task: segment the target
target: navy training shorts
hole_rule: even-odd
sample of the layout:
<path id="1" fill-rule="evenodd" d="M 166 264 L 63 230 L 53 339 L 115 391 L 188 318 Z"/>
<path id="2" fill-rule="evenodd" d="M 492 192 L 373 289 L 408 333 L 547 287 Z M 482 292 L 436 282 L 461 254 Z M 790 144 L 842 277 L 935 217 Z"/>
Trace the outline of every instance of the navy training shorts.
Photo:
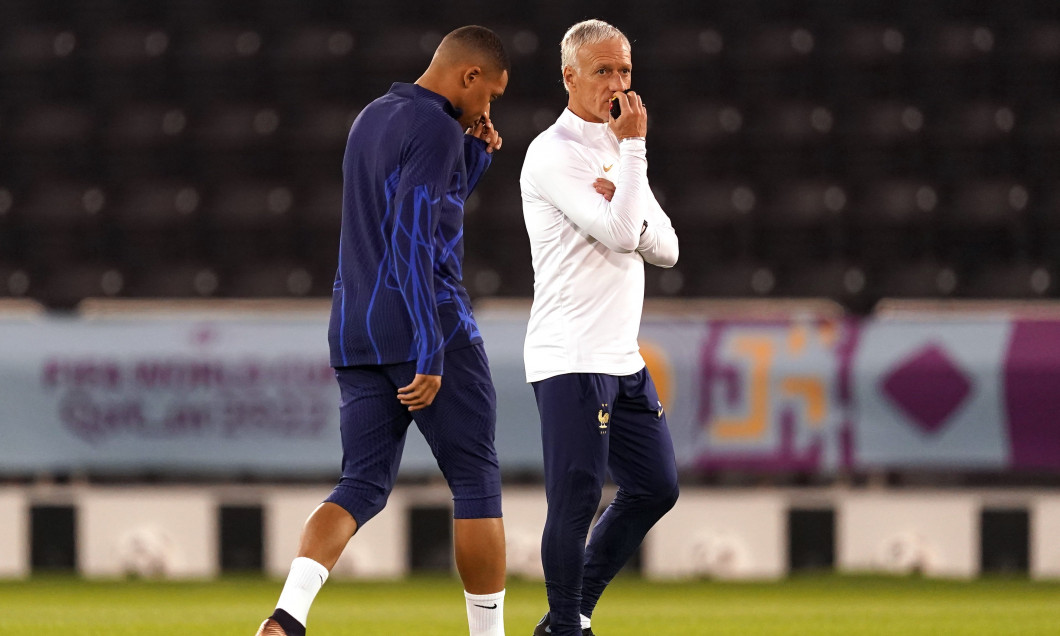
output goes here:
<path id="1" fill-rule="evenodd" d="M 453 495 L 455 519 L 501 518 L 501 479 L 495 446 L 496 396 L 484 347 L 478 344 L 445 352 L 444 371 L 440 389 L 431 405 L 422 410 L 411 412 L 397 400 L 397 389 L 410 384 L 415 375 L 416 362 L 336 368 L 336 375 L 341 391 L 340 428 L 343 449 L 342 476 L 337 486 L 325 501 L 335 503 L 349 512 L 361 527 L 382 510 L 394 485 L 409 425 L 414 420 L 429 445 Z"/>

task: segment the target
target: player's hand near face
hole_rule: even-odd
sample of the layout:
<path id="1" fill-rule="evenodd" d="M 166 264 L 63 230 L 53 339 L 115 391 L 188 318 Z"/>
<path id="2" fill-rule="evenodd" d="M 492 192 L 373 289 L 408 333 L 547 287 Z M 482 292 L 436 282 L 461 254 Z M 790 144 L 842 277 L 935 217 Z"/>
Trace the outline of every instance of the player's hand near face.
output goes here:
<path id="1" fill-rule="evenodd" d="M 612 96 L 618 100 L 621 111 L 617 120 L 609 116 L 609 125 L 614 133 L 620 140 L 629 137 L 646 137 L 647 127 L 647 111 L 639 95 L 633 91 L 626 93 L 618 91 Z"/>
<path id="2" fill-rule="evenodd" d="M 416 374 L 412 382 L 408 385 L 399 389 L 397 395 L 400 403 L 408 407 L 408 411 L 416 411 L 428 407 L 433 401 L 440 388 L 442 376 L 436 375 Z"/>
<path id="3" fill-rule="evenodd" d="M 495 150 L 499 150 L 502 145 L 502 138 L 494 127 L 488 115 L 484 114 L 465 132 L 488 143 L 487 144 L 487 153 L 491 153 Z"/>
<path id="4" fill-rule="evenodd" d="M 607 179 L 603 178 L 597 178 L 593 184 L 595 190 L 605 198 L 609 203 L 612 199 L 616 190 L 615 184 Z"/>

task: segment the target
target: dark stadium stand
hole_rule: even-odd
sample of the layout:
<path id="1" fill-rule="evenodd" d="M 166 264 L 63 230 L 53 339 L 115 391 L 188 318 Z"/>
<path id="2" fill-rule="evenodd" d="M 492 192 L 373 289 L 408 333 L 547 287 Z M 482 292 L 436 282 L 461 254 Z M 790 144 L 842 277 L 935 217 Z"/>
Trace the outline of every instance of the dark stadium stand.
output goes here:
<path id="1" fill-rule="evenodd" d="M 396 82 L 416 79 L 445 31 L 465 23 L 484 23 L 503 35 L 513 62 L 512 83 L 493 116 L 506 144 L 466 211 L 467 286 L 473 295 L 528 296 L 533 284 L 518 192 L 518 175 L 525 146 L 554 119 L 566 102 L 559 76 L 558 42 L 567 25 L 592 15 L 611 20 L 634 39 L 635 84 L 651 111 L 649 154 L 651 183 L 682 237 L 681 263 L 673 272 L 649 272 L 647 293 L 662 296 L 826 296 L 862 313 L 883 297 L 1043 298 L 1060 295 L 1060 189 L 1055 168 L 1060 160 L 1060 18 L 1053 0 L 989 3 L 862 0 L 848 2 L 775 0 L 666 3 L 647 11 L 632 1 L 569 3 L 545 0 L 516 9 L 479 1 L 374 3 L 358 0 L 234 0 L 230 2 L 7 1 L 0 29 L 0 296 L 28 296 L 63 308 L 85 296 L 327 296 L 331 292 L 341 199 L 341 159 L 349 125 L 363 106 Z"/>
<path id="2" fill-rule="evenodd" d="M 130 271 L 125 291 L 128 296 L 144 298 L 188 298 L 213 297 L 218 295 L 220 283 L 219 276 L 211 266 L 203 262 L 184 260 L 169 261 L 158 260 L 149 267 L 136 268 Z"/>

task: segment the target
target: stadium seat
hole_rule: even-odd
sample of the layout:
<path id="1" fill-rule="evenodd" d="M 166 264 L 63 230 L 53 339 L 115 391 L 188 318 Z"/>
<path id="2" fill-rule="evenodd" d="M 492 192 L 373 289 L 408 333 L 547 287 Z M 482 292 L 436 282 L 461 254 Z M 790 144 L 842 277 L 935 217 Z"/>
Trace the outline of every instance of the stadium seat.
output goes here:
<path id="1" fill-rule="evenodd" d="M 341 219 L 343 200 L 343 185 L 341 179 L 326 180 L 308 183 L 299 189 L 298 201 L 291 211 L 295 222 L 306 240 L 312 244 L 324 239 L 330 242 L 337 242 L 341 225 Z M 313 245 L 312 251 L 319 249 L 319 245 Z"/>
<path id="2" fill-rule="evenodd" d="M 533 271 L 528 251 L 524 254 L 522 249 L 509 250 L 506 258 L 495 253 L 485 253 L 481 250 L 466 253 L 462 281 L 471 299 L 496 296 L 509 297 L 530 297 L 533 292 Z"/>
<path id="3" fill-rule="evenodd" d="M 284 258 L 292 252 L 293 231 L 292 212 L 296 206 L 293 190 L 285 183 L 265 180 L 243 180 L 219 184 L 206 195 L 202 212 L 208 233 L 209 255 L 218 263 L 235 263 L 248 259 Z"/>
<path id="4" fill-rule="evenodd" d="M 86 55 L 89 71 L 86 76 L 95 104 L 111 107 L 130 101 L 171 100 L 179 94 L 181 83 L 174 69 L 175 57 L 172 53 L 177 46 L 174 33 L 163 21 L 145 22 L 116 21 L 103 27 L 88 41 Z"/>
<path id="5" fill-rule="evenodd" d="M 951 22 L 945 22 L 922 29 L 916 46 L 911 47 L 912 63 L 918 69 L 911 79 L 915 91 L 921 99 L 928 100 L 969 98 L 989 94 L 1004 81 L 1004 70 L 1000 63 L 997 40 L 999 33 L 993 26 L 979 21 L 958 20 Z"/>
<path id="6" fill-rule="evenodd" d="M 411 81 L 426 68 L 435 50 L 445 33 L 435 25 L 409 25 L 405 24 L 386 29 L 375 30 L 364 38 L 363 47 L 359 49 L 366 58 L 372 60 L 372 72 L 385 73 L 392 77 L 411 76 L 405 81 Z"/>
<path id="7" fill-rule="evenodd" d="M 65 310 L 72 309 L 83 299 L 91 297 L 116 297 L 124 295 L 127 274 L 113 264 L 102 261 L 70 261 L 59 266 L 55 265 L 47 269 L 40 286 L 34 288 L 32 297 L 40 301 L 50 308 Z"/>
<path id="8" fill-rule="evenodd" d="M 683 243 L 696 245 L 696 252 L 693 258 L 717 261 L 723 258 L 745 257 L 751 253 L 753 237 L 752 230 L 755 211 L 759 204 L 759 195 L 754 186 L 748 182 L 735 180 L 711 180 L 687 179 L 662 206 L 672 221 Z"/>
<path id="9" fill-rule="evenodd" d="M 297 153 L 328 153 L 332 169 L 341 164 L 341 158 L 351 126 L 360 111 L 360 106 L 351 102 L 328 102 L 314 101 L 300 105 L 291 112 L 280 116 L 282 124 L 280 134 L 283 141 L 283 147 Z"/>
<path id="10" fill-rule="evenodd" d="M 994 29 L 986 24 L 960 21 L 944 23 L 923 31 L 918 52 L 921 59 L 929 63 L 949 65 L 978 63 L 988 58 L 995 52 L 997 35 Z"/>
<path id="11" fill-rule="evenodd" d="M 217 296 L 223 292 L 219 275 L 212 266 L 205 262 L 189 260 L 155 262 L 145 267 L 137 267 L 130 269 L 125 292 L 128 296 L 142 298 L 192 298 Z"/>
<path id="12" fill-rule="evenodd" d="M 706 98 L 698 99 L 693 98 L 680 100 L 662 104 L 657 111 L 659 115 L 653 118 L 657 123 L 652 132 L 653 142 L 656 138 L 668 148 L 677 151 L 688 150 L 700 152 L 704 149 L 719 150 L 736 150 L 742 140 L 746 114 L 740 106 L 732 102 Z M 652 108 L 653 114 L 657 109 Z"/>
<path id="13" fill-rule="evenodd" d="M 104 255 L 106 246 L 103 233 L 103 219 L 108 202 L 108 193 L 97 185 L 77 180 L 41 181 L 30 189 L 13 205 L 11 214 L 15 215 L 23 231 L 24 241 L 22 248 L 26 261 L 31 264 L 43 264 L 66 261 L 72 258 L 99 258 Z"/>
<path id="14" fill-rule="evenodd" d="M 772 148 L 778 146 L 793 146 L 818 145 L 827 143 L 835 125 L 835 115 L 829 106 L 817 102 L 800 100 L 785 101 L 775 100 L 752 109 L 748 117 L 747 138 L 760 148 Z"/>
<path id="15" fill-rule="evenodd" d="M 0 50 L 0 65 L 8 71 L 21 72 L 31 72 L 54 71 L 63 67 L 71 67 L 80 53 L 80 43 L 79 38 L 72 25 L 28 25 L 22 26 L 18 25 L 7 32 Z"/>
<path id="16" fill-rule="evenodd" d="M 877 68 L 900 64 L 907 49 L 907 36 L 898 25 L 874 22 L 852 22 L 842 26 L 840 32 L 824 47 L 829 65 L 840 67 L 869 68 Z"/>
<path id="17" fill-rule="evenodd" d="M 259 63 L 264 47 L 263 34 L 253 25 L 221 25 L 211 24 L 187 35 L 186 42 L 180 54 L 184 62 L 194 69 L 213 71 L 228 71 L 244 68 Z"/>
<path id="18" fill-rule="evenodd" d="M 757 246 L 759 256 L 774 262 L 785 262 L 804 258 L 823 259 L 837 254 L 842 246 L 841 225 L 848 200 L 847 192 L 840 184 L 826 180 L 813 179 L 785 181 L 766 193 L 761 207 L 755 218 L 755 225 L 758 232 Z"/>
<path id="19" fill-rule="evenodd" d="M 827 298 L 835 301 L 857 313 L 861 313 L 869 309 L 867 275 L 865 269 L 854 263 L 838 259 L 817 262 L 811 261 L 801 262 L 795 265 L 775 268 L 777 275 L 776 295 L 784 297 L 807 298 Z"/>
<path id="20" fill-rule="evenodd" d="M 292 214 L 297 234 L 294 251 L 300 261 L 308 267 L 313 277 L 313 295 L 330 294 L 330 285 L 334 278 L 337 262 L 341 220 L 343 191 L 341 179 L 311 182 L 298 188 Z"/>
<path id="21" fill-rule="evenodd" d="M 510 237 L 517 243 L 527 243 L 526 232 L 523 224 L 521 195 L 518 186 L 518 173 L 514 170 L 515 166 L 503 166 L 492 166 L 471 195 L 465 205 L 465 243 L 471 241 L 473 236 L 483 236 L 491 246 L 498 241 L 498 237 Z M 502 252 L 504 246 L 498 246 Z"/>
<path id="22" fill-rule="evenodd" d="M 499 264 L 489 262 L 485 259 L 467 254 L 462 271 L 462 283 L 472 300 L 500 295 L 504 281 Z"/>
<path id="23" fill-rule="evenodd" d="M 188 258 L 201 254 L 199 223 L 199 209 L 202 195 L 197 187 L 189 182 L 172 179 L 151 179 L 128 184 L 116 196 L 116 201 L 109 211 L 123 261 L 131 265 L 181 256 Z"/>
<path id="24" fill-rule="evenodd" d="M 278 72 L 311 73 L 329 69 L 338 66 L 349 66 L 357 57 L 358 39 L 352 31 L 337 24 L 315 23 L 291 25 L 290 30 L 280 35 L 277 45 L 272 51 L 271 62 Z"/>
<path id="25" fill-rule="evenodd" d="M 962 278 L 960 293 L 963 297 L 990 299 L 1033 299 L 1054 296 L 1057 288 L 1054 278 L 1054 273 L 1047 265 L 1023 260 L 1008 262 L 994 260 L 972 266 Z"/>
<path id="26" fill-rule="evenodd" d="M 776 274 L 769 264 L 753 259 L 723 259 L 706 261 L 702 259 L 687 259 L 683 252 L 682 257 L 682 293 L 687 296 L 714 298 L 749 298 L 770 296 L 776 287 Z"/>
<path id="27" fill-rule="evenodd" d="M 651 297 L 676 297 L 684 294 L 687 280 L 685 274 L 686 268 L 683 263 L 679 263 L 671 268 L 647 267 L 645 271 L 645 295 Z"/>
<path id="28" fill-rule="evenodd" d="M 810 59 L 817 46 L 817 37 L 807 26 L 788 24 L 770 24 L 758 27 L 749 33 L 737 43 L 734 49 L 735 59 L 740 66 L 748 70 L 765 70 L 783 68 L 806 64 Z"/>
<path id="29" fill-rule="evenodd" d="M 297 263 L 281 260 L 282 261 L 250 262 L 232 269 L 227 276 L 227 291 L 230 296 L 245 298 L 295 297 L 306 297 L 314 291 L 314 283 L 311 270 Z"/>
<path id="30" fill-rule="evenodd" d="M 1021 181 L 1014 177 L 984 177 L 956 184 L 953 189 L 952 205 L 946 206 L 942 218 L 943 222 L 953 227 L 984 228 L 998 228 L 1011 227 L 1024 221 L 1030 200 L 1030 191 Z"/>
<path id="31" fill-rule="evenodd" d="M 1021 144 L 1032 149 L 1055 149 L 1060 148 L 1060 101 L 1050 100 L 1038 100 L 1035 104 L 1027 109 L 1024 116 L 1017 119 L 1016 124 L 1018 128 Z"/>
<path id="32" fill-rule="evenodd" d="M 1052 66 L 1060 61 L 1060 21 L 1054 20 L 1050 21 L 1028 20 L 1021 24 L 1013 41 L 1012 51 L 1015 55 L 1015 61 L 1017 69 L 1028 64 Z"/>
<path id="33" fill-rule="evenodd" d="M 98 73 L 120 72 L 154 67 L 158 72 L 163 70 L 162 63 L 166 61 L 171 51 L 171 36 L 163 26 L 142 24 L 121 23 L 110 26 L 96 35 L 90 47 L 89 54 L 94 70 Z"/>
<path id="34" fill-rule="evenodd" d="M 855 147 L 884 148 L 916 144 L 921 141 L 925 122 L 925 116 L 921 107 L 908 101 L 896 99 L 869 101 L 850 106 L 848 115 L 839 120 L 837 131 L 845 144 Z"/>
<path id="35" fill-rule="evenodd" d="M 125 185 L 123 195 L 112 208 L 111 213 L 118 228 L 130 231 L 144 231 L 175 232 L 195 225 L 201 197 L 198 189 L 191 183 L 169 179 L 156 179 L 143 181 Z"/>
<path id="36" fill-rule="evenodd" d="M 528 298 L 532 296 L 534 287 L 534 276 L 528 244 L 520 246 L 512 251 L 510 259 L 501 261 L 503 274 L 502 283 L 498 294 L 503 296 Z"/>
<path id="37" fill-rule="evenodd" d="M 956 184 L 950 197 L 943 197 L 939 210 L 940 244 L 942 250 L 963 262 L 979 262 L 982 258 L 997 257 L 1010 257 L 1024 252 L 1028 246 L 1027 225 L 1028 207 L 1031 202 L 1029 189 L 1018 181 L 1008 178 L 991 178 Z"/>
<path id="38" fill-rule="evenodd" d="M 510 98 L 506 96 L 491 112 L 491 118 L 504 140 L 504 150 L 508 150 L 508 143 L 513 148 L 525 148 L 538 134 L 554 124 L 566 104 L 561 100 Z"/>
<path id="39" fill-rule="evenodd" d="M 515 22 L 506 24 L 491 24 L 490 27 L 502 40 L 513 64 L 525 68 L 536 60 L 542 48 L 541 38 L 537 30 L 525 22 Z"/>
<path id="40" fill-rule="evenodd" d="M 927 121 L 926 136 L 934 143 L 947 149 L 997 147 L 1010 144 L 1016 123 L 1016 113 L 1011 105 L 993 100 L 981 100 L 963 101 L 939 108 Z"/>
<path id="41" fill-rule="evenodd" d="M 949 265 L 930 258 L 895 262 L 879 268 L 870 274 L 870 280 L 874 280 L 874 288 L 877 296 L 883 298 L 941 298 L 953 296 L 957 290 L 960 281 L 955 269 Z"/>
<path id="42" fill-rule="evenodd" d="M 743 298 L 766 297 L 774 294 L 776 287 L 776 274 L 768 264 L 753 260 L 720 260 L 722 261 L 700 262 L 684 276 L 684 292 L 688 295 L 715 298 Z M 690 270 L 687 265 L 682 271 Z"/>
<path id="43" fill-rule="evenodd" d="M 86 146 L 93 136 L 95 123 L 90 104 L 61 103 L 26 104 L 11 118 L 10 129 L 6 135 L 14 150 L 20 153 L 66 153 Z"/>
<path id="44" fill-rule="evenodd" d="M 651 68 L 652 80 L 648 93 L 644 95 L 646 102 L 655 107 L 707 95 L 717 96 L 718 87 L 724 85 L 729 76 L 730 68 L 728 50 L 729 44 L 721 26 L 715 24 L 674 22 L 661 24 L 656 32 L 650 37 L 637 42 L 634 58 L 635 68 Z M 639 73 L 634 73 L 634 88 L 640 88 Z"/>
<path id="45" fill-rule="evenodd" d="M 892 263 L 929 254 L 933 244 L 933 228 L 939 194 L 936 186 L 927 181 L 910 178 L 874 180 L 854 190 L 848 212 L 849 241 L 851 252 L 864 261 L 875 263 Z"/>
<path id="46" fill-rule="evenodd" d="M 16 226 L 15 217 L 12 211 L 15 204 L 16 193 L 7 185 L 0 184 L 0 262 L 16 258 L 16 251 L 21 238 Z"/>
<path id="47" fill-rule="evenodd" d="M 225 103 L 211 106 L 192 120 L 192 132 L 196 147 L 204 152 L 259 149 L 275 141 L 281 122 L 281 114 L 272 104 L 262 103 Z"/>
<path id="48" fill-rule="evenodd" d="M 730 179 L 709 180 L 689 179 L 684 185 L 678 188 L 673 196 L 669 197 L 663 207 L 671 218 L 683 228 L 712 230 L 723 227 L 747 224 L 760 201 L 754 185 L 744 180 Z"/>
<path id="49" fill-rule="evenodd" d="M 127 151 L 172 151 L 172 146 L 184 142 L 188 127 L 188 114 L 180 103 L 141 102 L 135 101 L 122 103 L 111 112 L 102 131 L 102 139 L 107 151 L 120 153 Z"/>
<path id="50" fill-rule="evenodd" d="M 288 172 L 282 152 L 282 136 L 279 131 L 284 122 L 284 113 L 272 103 L 252 102 L 219 103 L 189 114 L 189 127 L 191 160 L 188 165 L 202 179 L 240 179 L 247 176 L 260 177 L 273 176 Z"/>
<path id="51" fill-rule="evenodd" d="M 1045 95 L 1054 100 L 1058 97 L 1058 88 L 1055 78 L 1057 65 L 1060 60 L 1060 24 L 1054 12 L 1048 19 L 1034 19 L 1029 16 L 1013 30 L 1009 47 L 1006 51 L 1008 55 L 1004 79 L 1004 91 L 1007 97 L 1019 103 L 1031 105 L 1040 102 Z"/>
<path id="52" fill-rule="evenodd" d="M 251 22 L 233 23 L 198 25 L 184 32 L 175 41 L 173 72 L 171 79 L 179 89 L 181 98 L 191 110 L 209 111 L 218 103 L 274 99 L 274 87 L 265 51 L 272 44 L 267 39 L 268 34 Z"/>
<path id="53" fill-rule="evenodd" d="M 34 291 L 35 280 L 25 268 L 11 262 L 0 262 L 0 298 L 19 298 L 31 295 Z"/>
<path id="54" fill-rule="evenodd" d="M 1032 244 L 1032 253 L 1055 265 L 1060 263 L 1060 183 L 1052 182 L 1049 187 L 1041 190 L 1037 201 L 1030 207 L 1033 212 L 1030 218 L 1030 232 Z"/>

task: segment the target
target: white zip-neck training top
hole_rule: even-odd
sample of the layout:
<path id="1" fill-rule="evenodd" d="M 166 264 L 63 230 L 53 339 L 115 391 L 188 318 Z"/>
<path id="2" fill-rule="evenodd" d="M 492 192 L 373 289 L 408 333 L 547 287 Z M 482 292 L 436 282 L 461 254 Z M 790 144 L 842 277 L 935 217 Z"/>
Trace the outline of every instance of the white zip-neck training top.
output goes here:
<path id="1" fill-rule="evenodd" d="M 556 122 L 529 144 L 520 179 L 525 224 L 529 235 L 535 276 L 534 297 L 524 349 L 527 382 L 534 382 L 565 373 L 600 373 L 621 376 L 636 373 L 645 366 L 637 341 L 644 297 L 644 262 L 671 268 L 678 258 L 678 241 L 670 221 L 654 197 L 648 184 L 645 141 L 631 138 L 620 143 L 606 123 L 588 123 L 566 108 Z M 617 184 L 611 203 L 594 190 L 593 181 L 601 177 Z"/>

